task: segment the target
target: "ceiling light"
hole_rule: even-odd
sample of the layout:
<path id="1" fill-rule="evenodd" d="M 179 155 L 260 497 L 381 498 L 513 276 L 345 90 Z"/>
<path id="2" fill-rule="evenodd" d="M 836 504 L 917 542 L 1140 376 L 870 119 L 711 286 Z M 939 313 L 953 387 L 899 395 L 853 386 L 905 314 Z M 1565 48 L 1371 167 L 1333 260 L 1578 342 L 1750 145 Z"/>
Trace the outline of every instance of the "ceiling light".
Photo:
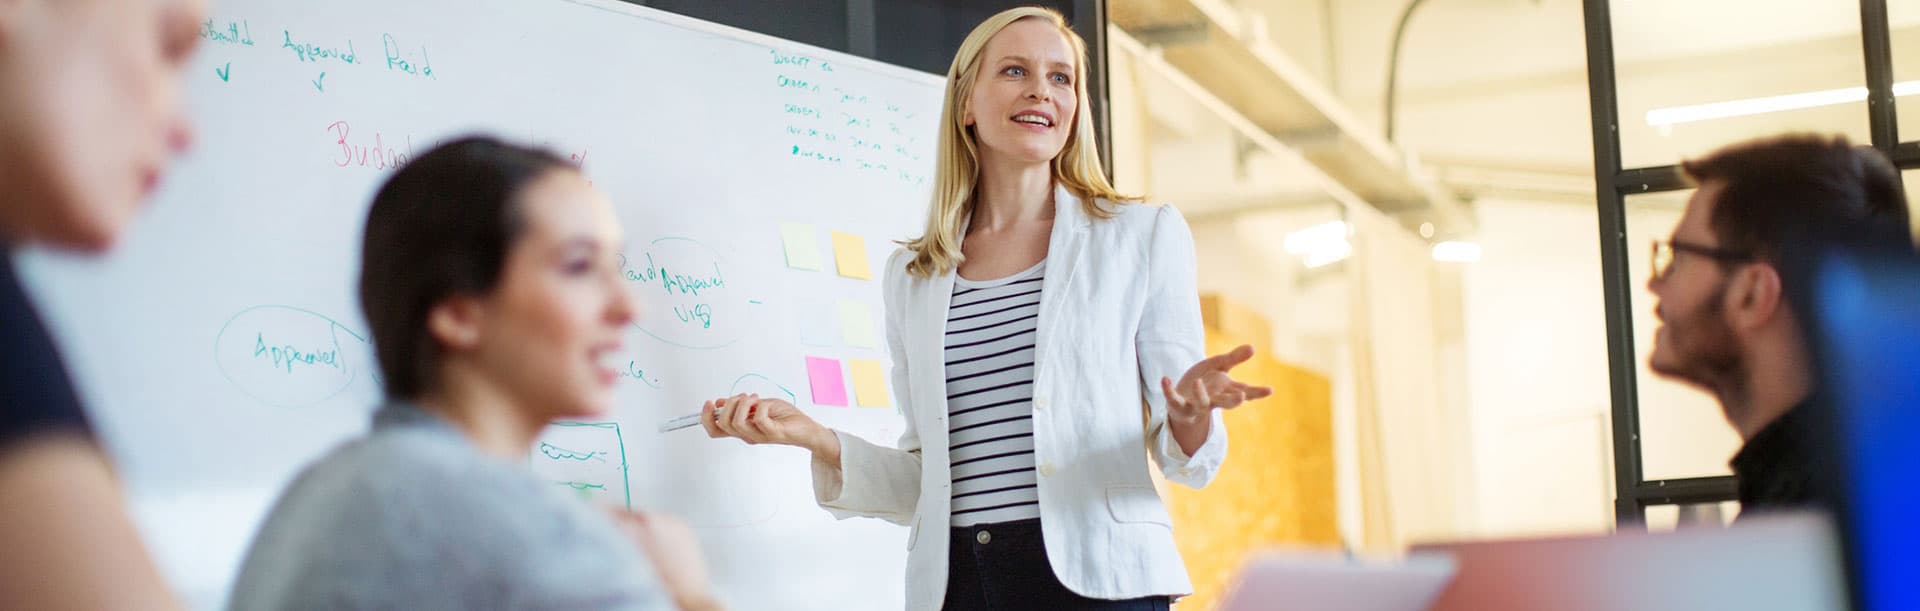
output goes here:
<path id="1" fill-rule="evenodd" d="M 1469 263 L 1479 261 L 1482 255 L 1482 250 L 1480 245 L 1474 242 L 1456 241 L 1444 241 L 1434 245 L 1431 250 L 1431 256 L 1435 261 L 1459 263 Z"/>
<path id="2" fill-rule="evenodd" d="M 1351 245 L 1348 239 L 1350 229 L 1347 223 L 1340 221 L 1330 221 L 1288 233 L 1283 240 L 1284 249 L 1290 254 L 1305 257 L 1305 265 L 1309 268 L 1316 268 L 1343 260 L 1351 254 Z"/>
<path id="3" fill-rule="evenodd" d="M 1645 119 L 1649 126 L 1668 126 L 1684 123 L 1810 108 L 1865 101 L 1869 93 L 1865 86 L 1836 89 L 1655 109 L 1647 112 Z M 1908 81 L 1893 84 L 1892 89 L 1896 97 L 1920 94 L 1920 81 Z"/>

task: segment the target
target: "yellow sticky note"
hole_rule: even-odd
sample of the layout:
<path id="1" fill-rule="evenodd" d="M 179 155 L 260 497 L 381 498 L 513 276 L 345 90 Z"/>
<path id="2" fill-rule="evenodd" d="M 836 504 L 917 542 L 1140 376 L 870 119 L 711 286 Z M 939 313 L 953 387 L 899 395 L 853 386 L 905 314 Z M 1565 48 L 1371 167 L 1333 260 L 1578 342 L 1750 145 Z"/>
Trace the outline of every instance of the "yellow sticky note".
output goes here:
<path id="1" fill-rule="evenodd" d="M 869 307 L 864 302 L 843 300 L 839 302 L 838 306 L 842 340 L 848 346 L 864 348 L 877 348 L 878 344 Z"/>
<path id="2" fill-rule="evenodd" d="M 839 275 L 847 277 L 871 281 L 871 272 L 864 240 L 861 236 L 836 231 L 831 234 Z"/>
<path id="3" fill-rule="evenodd" d="M 781 230 L 786 260 L 789 267 L 796 269 L 817 271 L 822 269 L 822 261 L 816 238 L 815 228 L 812 224 L 782 223 Z"/>
<path id="4" fill-rule="evenodd" d="M 879 361 L 854 359 L 848 361 L 854 384 L 857 405 L 861 407 L 890 407 L 890 403 L 886 388 L 886 384 L 882 366 Z"/>

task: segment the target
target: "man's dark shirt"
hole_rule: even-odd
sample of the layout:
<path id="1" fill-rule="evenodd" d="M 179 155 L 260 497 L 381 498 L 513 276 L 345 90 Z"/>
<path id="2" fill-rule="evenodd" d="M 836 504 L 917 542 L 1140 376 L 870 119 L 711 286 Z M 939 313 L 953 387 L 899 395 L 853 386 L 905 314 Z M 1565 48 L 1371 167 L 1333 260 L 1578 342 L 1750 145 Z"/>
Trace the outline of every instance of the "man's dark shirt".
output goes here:
<path id="1" fill-rule="evenodd" d="M 1814 490 L 1814 480 L 1817 440 L 1812 404 L 1813 400 L 1809 399 L 1794 407 L 1752 437 L 1732 459 L 1730 465 L 1738 479 L 1738 495 L 1742 514 L 1816 506 L 1818 500 Z"/>

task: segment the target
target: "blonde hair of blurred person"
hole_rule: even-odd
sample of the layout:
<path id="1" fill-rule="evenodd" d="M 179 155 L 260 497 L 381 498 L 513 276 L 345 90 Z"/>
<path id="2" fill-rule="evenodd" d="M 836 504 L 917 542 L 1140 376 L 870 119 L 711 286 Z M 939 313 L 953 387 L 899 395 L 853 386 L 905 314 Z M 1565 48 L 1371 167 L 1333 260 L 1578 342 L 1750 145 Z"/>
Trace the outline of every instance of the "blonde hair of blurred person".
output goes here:
<path id="1" fill-rule="evenodd" d="M 0 608 L 45 610 L 178 608 L 176 600 L 154 565 L 128 515 L 110 463 L 94 437 L 51 340 L 11 269 L 14 249 L 30 245 L 97 253 L 112 247 L 157 183 L 172 157 L 190 145 L 190 133 L 178 104 L 178 77 L 197 44 L 204 6 L 197 0 L 0 0 L 0 191 L 0 240 L 7 258 L 0 265 L 0 389 L 0 505 L 5 511 L 0 533 Z"/>

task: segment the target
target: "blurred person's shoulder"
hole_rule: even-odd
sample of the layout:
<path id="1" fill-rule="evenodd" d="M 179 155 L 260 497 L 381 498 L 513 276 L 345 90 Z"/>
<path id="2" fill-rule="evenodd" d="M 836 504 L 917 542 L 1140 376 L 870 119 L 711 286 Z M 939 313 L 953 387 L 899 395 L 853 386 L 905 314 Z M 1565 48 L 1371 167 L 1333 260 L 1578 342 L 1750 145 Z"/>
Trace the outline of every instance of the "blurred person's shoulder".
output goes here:
<path id="1" fill-rule="evenodd" d="M 649 567 L 609 520 L 537 478 L 523 465 L 484 453 L 453 427 L 417 408 L 401 404 L 382 407 L 369 434 L 339 446 L 299 474 L 275 504 L 246 559 L 232 608 L 300 608 L 300 601 L 337 601 L 348 607 L 403 608 L 479 608 L 514 602 L 557 601 L 575 593 L 596 593 L 613 601 L 658 597 Z M 555 575 L 556 567 L 567 567 L 569 559 L 594 563 L 594 570 Z"/>
<path id="2" fill-rule="evenodd" d="M 91 428 L 65 368 L 63 360 L 38 312 L 15 273 L 13 257 L 0 250 L 0 450 L 33 436 L 50 433 L 76 434 L 91 437 Z"/>
<path id="3" fill-rule="evenodd" d="M 283 503 L 307 503 L 333 506 L 329 513 L 367 513 L 366 519 L 403 522 L 400 527 L 415 533 L 428 533 L 461 520 L 487 519 L 492 513 L 457 506 L 512 498 L 534 491 L 538 482 L 521 466 L 483 453 L 455 428 L 413 405 L 390 403 L 375 413 L 373 429 L 364 437 L 340 445 L 300 474 L 289 488 Z M 452 508 L 462 509 L 458 515 L 434 515 Z"/>

